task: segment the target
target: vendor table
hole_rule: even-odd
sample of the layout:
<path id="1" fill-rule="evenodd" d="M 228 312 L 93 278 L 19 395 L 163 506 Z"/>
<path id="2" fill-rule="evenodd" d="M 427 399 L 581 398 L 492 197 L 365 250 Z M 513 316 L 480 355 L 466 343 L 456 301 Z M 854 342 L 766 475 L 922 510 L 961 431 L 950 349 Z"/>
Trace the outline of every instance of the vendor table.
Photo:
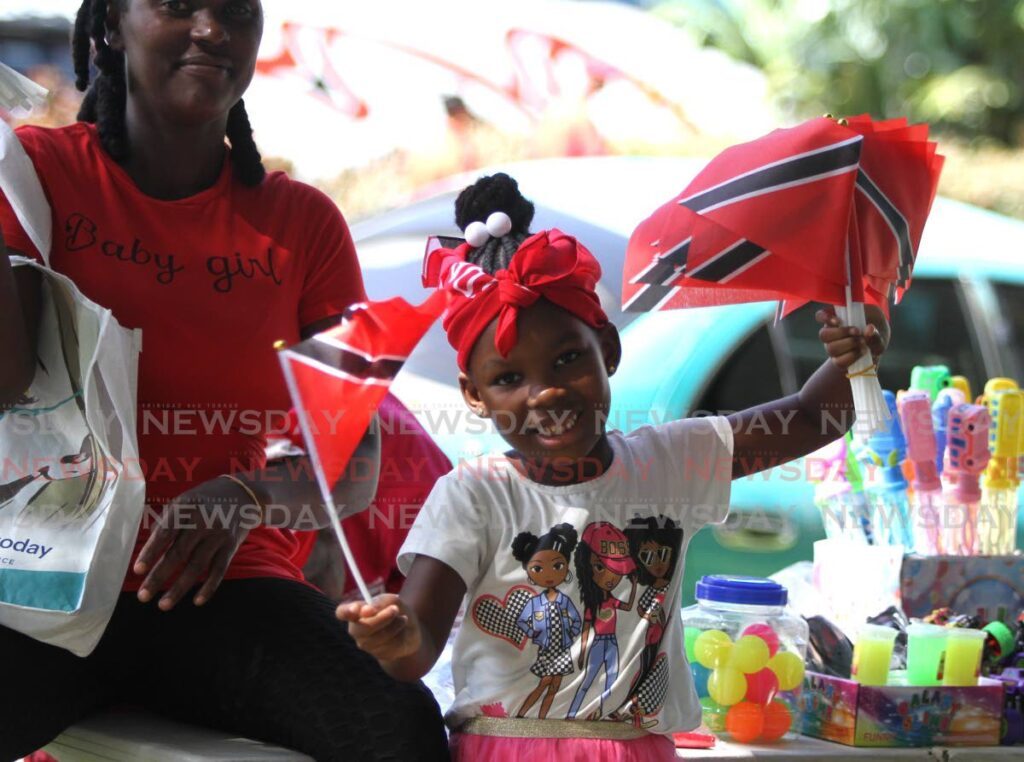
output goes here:
<path id="1" fill-rule="evenodd" d="M 870 759 L 874 762 L 904 762 L 908 760 L 916 760 L 936 762 L 999 762 L 1024 759 L 1024 747 L 888 748 L 851 747 L 808 737 L 800 736 L 795 740 L 770 746 L 742 745 L 719 741 L 714 749 L 704 750 L 680 749 L 677 754 L 679 758 L 696 762 L 706 760 L 728 760 L 743 761 L 755 759 L 778 760 L 814 760 L 818 762 L 844 762 Z"/>

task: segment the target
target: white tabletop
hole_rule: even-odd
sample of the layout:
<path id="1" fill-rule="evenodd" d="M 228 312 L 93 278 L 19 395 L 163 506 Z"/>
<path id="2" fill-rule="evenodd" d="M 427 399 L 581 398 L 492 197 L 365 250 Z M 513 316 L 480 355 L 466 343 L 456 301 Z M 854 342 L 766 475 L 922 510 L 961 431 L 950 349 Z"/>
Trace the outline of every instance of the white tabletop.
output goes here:
<path id="1" fill-rule="evenodd" d="M 919 760 L 969 762 L 999 762 L 1012 759 L 1024 759 L 1024 746 L 1010 747 L 970 747 L 882 748 L 852 747 L 799 735 L 795 740 L 767 746 L 743 745 L 719 741 L 714 749 L 706 750 L 678 749 L 677 757 L 688 760 L 813 759 L 823 762 L 870 759 L 874 762 L 902 762 L 906 760 Z"/>

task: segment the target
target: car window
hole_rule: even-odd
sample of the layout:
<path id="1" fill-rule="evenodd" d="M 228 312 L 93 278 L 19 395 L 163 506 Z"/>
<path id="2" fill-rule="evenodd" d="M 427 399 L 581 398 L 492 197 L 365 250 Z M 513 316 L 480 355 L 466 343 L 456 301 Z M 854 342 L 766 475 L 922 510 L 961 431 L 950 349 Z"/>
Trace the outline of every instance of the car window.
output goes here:
<path id="1" fill-rule="evenodd" d="M 955 374 L 965 375 L 976 390 L 985 382 L 985 373 L 975 337 L 965 317 L 963 301 L 958 285 L 949 279 L 916 278 L 901 303 L 892 310 L 892 340 L 879 369 L 879 377 L 882 387 L 893 391 L 907 388 L 913 366 L 945 364 Z M 819 325 L 813 317 L 818 305 L 805 305 L 781 322 L 800 385 L 824 362 L 825 354 L 818 336 Z"/>
<path id="2" fill-rule="evenodd" d="M 713 414 L 734 412 L 755 406 L 783 396 L 782 385 L 780 381 L 779 370 L 768 327 L 762 325 L 740 345 L 713 376 L 702 397 L 695 412 Z"/>
<path id="3" fill-rule="evenodd" d="M 1007 354 L 1008 366 L 1007 373 L 1019 382 L 1024 382 L 1024 286 L 1015 284 L 995 283 L 994 286 L 998 299 L 1002 317 L 1009 331 L 1009 335 L 999 337 L 999 342 Z"/>

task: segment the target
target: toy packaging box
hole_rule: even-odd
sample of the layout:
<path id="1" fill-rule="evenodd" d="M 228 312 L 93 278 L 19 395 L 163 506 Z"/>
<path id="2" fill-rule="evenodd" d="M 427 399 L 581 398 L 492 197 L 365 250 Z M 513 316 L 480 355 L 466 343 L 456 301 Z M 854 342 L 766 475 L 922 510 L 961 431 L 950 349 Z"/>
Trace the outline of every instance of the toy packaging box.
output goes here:
<path id="1" fill-rule="evenodd" d="M 846 630 L 855 630 L 860 623 L 893 605 L 901 607 L 909 617 L 922 618 L 939 608 L 947 607 L 960 614 L 979 615 L 983 621 L 1012 620 L 1024 607 L 1024 556 L 931 556 L 903 555 L 901 546 L 869 546 L 837 540 L 822 540 L 814 544 L 813 584 L 832 610 L 823 613 Z"/>
<path id="2" fill-rule="evenodd" d="M 900 578 L 900 592 L 904 611 L 911 617 L 923 617 L 938 608 L 947 607 L 958 613 L 977 615 L 984 621 L 1014 619 L 1017 613 L 1024 609 L 1024 556 L 944 556 L 928 557 L 909 555 L 903 561 Z"/>
<path id="3" fill-rule="evenodd" d="M 958 687 L 863 686 L 851 680 L 808 672 L 800 700 L 803 734 L 851 746 L 868 747 L 992 746 L 999 745 L 1002 727 L 1003 687 L 998 681 L 981 678 L 978 686 Z"/>

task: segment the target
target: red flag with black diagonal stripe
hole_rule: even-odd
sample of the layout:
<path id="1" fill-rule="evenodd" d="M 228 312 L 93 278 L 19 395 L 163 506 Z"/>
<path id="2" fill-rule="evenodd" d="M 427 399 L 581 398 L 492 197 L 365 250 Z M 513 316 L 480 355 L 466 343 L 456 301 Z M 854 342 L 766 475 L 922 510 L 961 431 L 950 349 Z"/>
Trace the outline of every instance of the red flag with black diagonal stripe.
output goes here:
<path id="1" fill-rule="evenodd" d="M 869 301 L 880 303 L 909 286 L 916 249 L 935 193 L 941 162 L 924 126 L 908 126 L 905 120 L 874 122 L 866 116 L 848 120 L 814 119 L 790 129 L 782 129 L 722 152 L 677 196 L 639 225 L 630 240 L 624 274 L 623 308 L 635 311 L 778 299 L 794 306 L 810 300 L 836 304 Z"/>
<path id="2" fill-rule="evenodd" d="M 438 290 L 421 305 L 415 307 L 399 297 L 381 302 L 360 303 L 348 308 L 338 326 L 279 352 L 279 357 L 313 464 L 325 489 L 332 489 L 343 472 L 394 378 L 411 352 L 429 328 L 445 309 L 448 297 Z"/>

